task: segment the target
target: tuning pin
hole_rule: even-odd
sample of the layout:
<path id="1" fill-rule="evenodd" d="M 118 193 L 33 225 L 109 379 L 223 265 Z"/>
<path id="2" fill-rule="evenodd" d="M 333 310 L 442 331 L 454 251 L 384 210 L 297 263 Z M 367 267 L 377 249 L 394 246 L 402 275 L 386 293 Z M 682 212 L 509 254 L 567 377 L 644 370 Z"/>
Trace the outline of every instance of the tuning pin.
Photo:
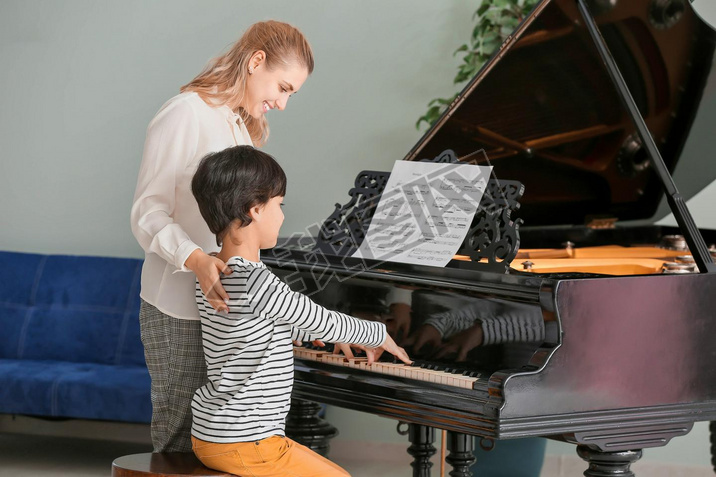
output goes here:
<path id="1" fill-rule="evenodd" d="M 692 255 L 681 255 L 675 257 L 678 263 L 682 263 L 694 265 L 695 264 L 695 260 Z"/>
<path id="2" fill-rule="evenodd" d="M 523 268 L 525 270 L 530 270 L 533 268 L 534 264 L 534 263 L 528 260 L 529 261 L 522 262 Z"/>
<path id="3" fill-rule="evenodd" d="M 663 237 L 658 247 L 670 250 L 683 251 L 687 251 L 688 249 L 684 236 L 680 235 L 667 235 Z"/>
<path id="4" fill-rule="evenodd" d="M 664 262 L 662 266 L 662 274 L 679 274 L 692 273 L 696 271 L 694 263 L 665 262 Z"/>

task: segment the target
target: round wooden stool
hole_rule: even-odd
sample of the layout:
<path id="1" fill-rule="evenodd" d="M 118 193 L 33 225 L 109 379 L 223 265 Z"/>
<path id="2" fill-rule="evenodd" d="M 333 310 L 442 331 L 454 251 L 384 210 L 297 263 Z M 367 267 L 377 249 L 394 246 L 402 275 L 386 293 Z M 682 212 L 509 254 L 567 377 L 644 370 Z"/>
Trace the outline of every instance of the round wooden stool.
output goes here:
<path id="1" fill-rule="evenodd" d="M 234 475 L 208 469 L 200 462 L 192 452 L 177 452 L 175 453 L 146 453 L 129 455 L 118 458 L 112 463 L 112 477 L 175 477 L 190 476 L 213 477 L 230 477 Z"/>

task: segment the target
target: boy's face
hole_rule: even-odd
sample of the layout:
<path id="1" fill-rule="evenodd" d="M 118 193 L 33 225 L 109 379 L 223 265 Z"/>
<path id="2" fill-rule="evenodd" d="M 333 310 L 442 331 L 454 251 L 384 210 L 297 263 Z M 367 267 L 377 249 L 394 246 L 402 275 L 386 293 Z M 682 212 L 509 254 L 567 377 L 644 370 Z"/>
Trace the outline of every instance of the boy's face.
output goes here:
<path id="1" fill-rule="evenodd" d="M 261 211 L 260 232 L 260 249 L 267 249 L 276 246 L 280 228 L 284 220 L 284 215 L 282 209 L 283 196 L 277 196 L 269 200 L 263 207 Z"/>

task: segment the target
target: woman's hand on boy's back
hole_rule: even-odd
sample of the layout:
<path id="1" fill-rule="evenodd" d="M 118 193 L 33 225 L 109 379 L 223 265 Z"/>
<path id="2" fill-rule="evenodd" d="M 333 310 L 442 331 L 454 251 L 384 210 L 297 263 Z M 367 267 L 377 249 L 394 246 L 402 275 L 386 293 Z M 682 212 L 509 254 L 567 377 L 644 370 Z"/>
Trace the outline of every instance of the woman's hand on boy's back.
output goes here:
<path id="1" fill-rule="evenodd" d="M 220 279 L 220 273 L 227 275 L 232 274 L 232 269 L 225 264 L 222 260 L 214 256 L 206 254 L 201 249 L 196 249 L 187 259 L 185 264 L 197 277 L 201 289 L 211 306 L 218 312 L 229 312 L 228 303 L 229 297 L 222 285 Z"/>

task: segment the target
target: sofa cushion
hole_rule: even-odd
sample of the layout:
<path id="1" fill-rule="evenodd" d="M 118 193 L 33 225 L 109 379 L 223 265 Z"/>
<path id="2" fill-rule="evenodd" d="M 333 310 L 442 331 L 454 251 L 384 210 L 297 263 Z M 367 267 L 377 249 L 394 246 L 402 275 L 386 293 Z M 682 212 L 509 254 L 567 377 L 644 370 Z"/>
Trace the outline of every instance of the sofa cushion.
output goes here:
<path id="1" fill-rule="evenodd" d="M 4 383 L 0 388 L 0 400 L 3 404 L 2 409 L 4 413 L 148 423 L 151 419 L 150 378 L 145 367 L 51 361 L 21 360 L 0 359 L 0 374 Z"/>
<path id="2" fill-rule="evenodd" d="M 79 308 L 110 312 L 123 312 L 129 308 L 134 294 L 138 293 L 139 282 L 135 279 L 141 265 L 140 261 L 133 259 L 102 257 L 52 255 L 47 258 L 39 278 L 35 298 L 35 304 L 61 306 L 69 308 Z"/>
<path id="3" fill-rule="evenodd" d="M 8 252 L 0 252 L 0 412 L 4 413 L 148 423 L 151 418 L 150 382 L 144 359 L 138 321 L 141 260 L 102 257 L 49 255 Z"/>
<path id="4" fill-rule="evenodd" d="M 77 307 L 37 306 L 27 317 L 27 323 L 20 346 L 18 359 L 67 361 L 83 363 L 114 364 L 117 356 L 118 341 L 124 318 L 124 313 L 112 313 L 103 311 L 78 309 Z"/>
<path id="5" fill-rule="evenodd" d="M 39 360 L 43 359 L 104 364 L 132 364 L 144 366 L 143 348 L 139 339 L 139 291 L 142 260 L 122 258 L 31 254 L 11 252 L 0 252 L 0 329 L 8 330 L 0 335 L 0 358 L 9 358 Z"/>
<path id="6" fill-rule="evenodd" d="M 0 333 L 0 359 L 5 358 L 13 358 L 17 359 L 19 356 L 19 346 L 22 341 L 21 336 L 25 327 L 31 307 L 27 306 L 11 304 L 4 304 L 0 303 L 0 329 L 3 329 Z"/>
<path id="7" fill-rule="evenodd" d="M 126 365 L 136 365 L 146 367 L 143 345 L 141 341 L 139 321 L 138 322 L 139 308 L 139 302 L 137 299 L 136 310 L 129 310 L 125 315 L 119 339 L 115 364 Z"/>
<path id="8" fill-rule="evenodd" d="M 35 290 L 44 262 L 48 259 L 45 255 L 11 252 L 0 252 L 0 303 L 4 304 L 31 305 L 31 297 Z"/>

